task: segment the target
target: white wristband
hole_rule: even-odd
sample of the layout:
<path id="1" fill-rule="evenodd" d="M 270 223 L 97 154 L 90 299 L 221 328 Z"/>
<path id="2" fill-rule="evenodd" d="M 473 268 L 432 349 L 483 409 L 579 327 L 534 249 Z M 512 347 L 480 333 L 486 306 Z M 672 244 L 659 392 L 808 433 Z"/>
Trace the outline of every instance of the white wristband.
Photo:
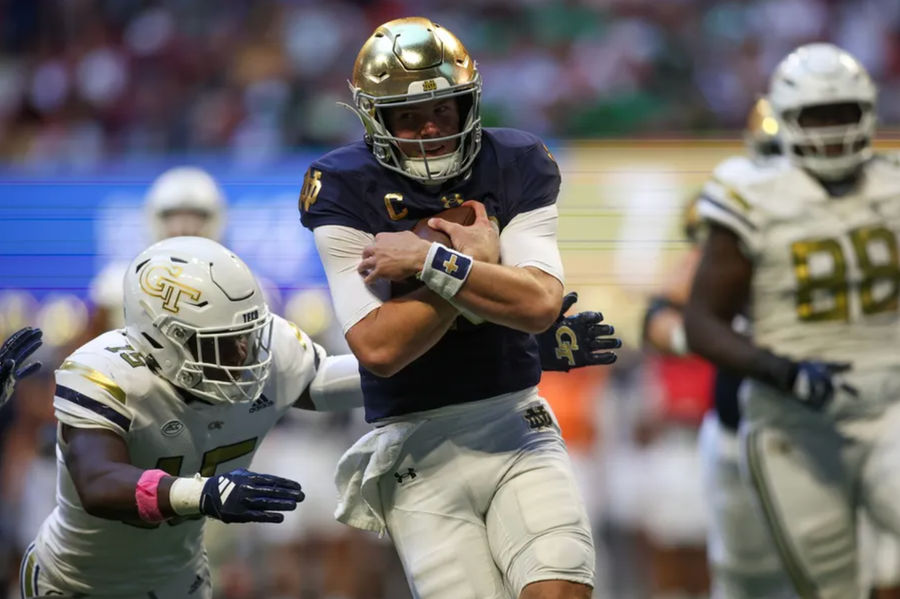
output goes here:
<path id="1" fill-rule="evenodd" d="M 437 242 L 433 242 L 425 259 L 422 272 L 418 276 L 427 287 L 434 291 L 443 298 L 449 300 L 457 294 L 465 282 L 471 270 L 473 261 L 471 257 L 451 249 Z"/>
<path id="2" fill-rule="evenodd" d="M 200 514 L 200 502 L 203 488 L 208 478 L 202 477 L 199 473 L 191 477 L 179 477 L 174 480 L 170 488 L 169 495 L 169 500 L 173 511 L 180 516 L 191 516 Z"/>

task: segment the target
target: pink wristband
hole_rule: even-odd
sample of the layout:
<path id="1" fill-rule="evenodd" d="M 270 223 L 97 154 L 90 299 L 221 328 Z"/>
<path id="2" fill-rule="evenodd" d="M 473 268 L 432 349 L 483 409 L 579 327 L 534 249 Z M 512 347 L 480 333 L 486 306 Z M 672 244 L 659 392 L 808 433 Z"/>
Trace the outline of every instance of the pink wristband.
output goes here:
<path id="1" fill-rule="evenodd" d="M 144 471 L 137 483 L 135 493 L 135 497 L 139 516 L 143 521 L 150 522 L 160 522 L 166 519 L 159 509 L 158 496 L 159 481 L 163 478 L 170 475 L 164 471 L 157 469 Z"/>

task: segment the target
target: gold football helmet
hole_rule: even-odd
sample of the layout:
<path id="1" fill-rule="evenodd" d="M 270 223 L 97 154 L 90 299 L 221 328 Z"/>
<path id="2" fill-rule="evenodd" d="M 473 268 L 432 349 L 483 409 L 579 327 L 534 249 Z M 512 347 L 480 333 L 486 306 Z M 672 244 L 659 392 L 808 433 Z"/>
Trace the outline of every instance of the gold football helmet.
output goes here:
<path id="1" fill-rule="evenodd" d="M 744 139 L 748 152 L 755 157 L 763 157 L 777 155 L 782 153 L 781 142 L 779 135 L 780 129 L 779 123 L 766 97 L 760 97 L 753 105 L 748 115 L 744 135 Z"/>
<path id="2" fill-rule="evenodd" d="M 362 121 L 366 131 L 366 140 L 378 162 L 387 168 L 426 184 L 441 183 L 467 172 L 471 167 L 481 147 L 481 127 L 480 114 L 481 80 L 474 61 L 460 41 L 450 32 L 426 18 L 410 17 L 390 21 L 380 26 L 365 43 L 357 56 L 350 85 L 353 96 L 353 110 Z M 459 133 L 445 137 L 420 140 L 422 151 L 419 157 L 407 157 L 398 145 L 399 140 L 386 126 L 383 109 L 431 101 L 450 97 L 457 98 L 461 120 Z M 456 149 L 448 154 L 427 157 L 424 149 L 424 142 L 452 141 Z"/>

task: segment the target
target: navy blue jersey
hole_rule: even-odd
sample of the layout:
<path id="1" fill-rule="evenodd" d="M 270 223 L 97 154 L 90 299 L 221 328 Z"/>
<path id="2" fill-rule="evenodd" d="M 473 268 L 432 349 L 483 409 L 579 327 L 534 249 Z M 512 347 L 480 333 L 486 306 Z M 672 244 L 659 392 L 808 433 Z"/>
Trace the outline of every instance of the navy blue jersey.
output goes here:
<path id="1" fill-rule="evenodd" d="M 512 129 L 484 129 L 481 150 L 468 177 L 431 188 L 381 166 L 363 141 L 336 149 L 312 164 L 306 175 L 300 199 L 301 221 L 309 230 L 324 225 L 348 226 L 371 234 L 409 230 L 421 219 L 471 200 L 481 201 L 502 230 L 517 214 L 554 204 L 559 190 L 560 177 L 557 165 L 540 139 L 528 133 Z M 360 366 L 367 421 L 477 400 L 534 386 L 539 382 L 541 371 L 536 341 L 533 335 L 490 323 L 476 326 L 459 317 L 456 325 L 431 349 L 392 377 L 379 378 Z"/>

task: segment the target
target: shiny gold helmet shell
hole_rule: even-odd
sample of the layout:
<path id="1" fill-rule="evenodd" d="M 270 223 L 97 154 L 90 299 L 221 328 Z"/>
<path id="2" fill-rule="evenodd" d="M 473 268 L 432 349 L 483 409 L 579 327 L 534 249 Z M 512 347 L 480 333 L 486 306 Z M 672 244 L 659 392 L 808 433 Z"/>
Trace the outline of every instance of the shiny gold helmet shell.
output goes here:
<path id="1" fill-rule="evenodd" d="M 765 97 L 759 97 L 753 105 L 748 115 L 744 136 L 745 143 L 750 154 L 755 157 L 762 157 L 782 154 L 779 122 L 768 101 Z"/>
<path id="2" fill-rule="evenodd" d="M 410 17 L 390 21 L 378 27 L 365 43 L 357 56 L 350 85 L 353 96 L 352 109 L 362 121 L 366 131 L 366 139 L 379 163 L 387 168 L 426 184 L 440 183 L 468 172 L 481 147 L 481 127 L 480 114 L 481 80 L 474 61 L 460 41 L 449 31 L 423 17 Z M 459 98 L 461 120 L 460 133 L 428 141 L 453 140 L 458 142 L 455 152 L 440 156 L 412 158 L 405 155 L 397 144 L 399 140 L 386 127 L 382 109 L 449 97 Z"/>

